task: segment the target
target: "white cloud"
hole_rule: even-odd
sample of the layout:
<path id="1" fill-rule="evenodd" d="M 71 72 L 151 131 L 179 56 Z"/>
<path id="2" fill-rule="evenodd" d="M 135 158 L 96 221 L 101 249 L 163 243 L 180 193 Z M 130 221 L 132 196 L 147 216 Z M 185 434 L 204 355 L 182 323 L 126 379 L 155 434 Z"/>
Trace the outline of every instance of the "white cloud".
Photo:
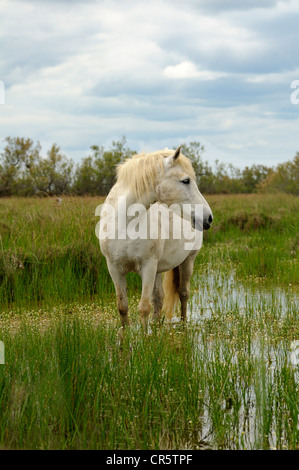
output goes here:
<path id="1" fill-rule="evenodd" d="M 163 70 L 163 74 L 166 78 L 175 79 L 181 79 L 198 78 L 201 80 L 214 80 L 228 75 L 226 73 L 216 72 L 205 70 L 201 70 L 197 68 L 195 64 L 189 61 L 184 61 L 174 66 L 169 65 Z"/>

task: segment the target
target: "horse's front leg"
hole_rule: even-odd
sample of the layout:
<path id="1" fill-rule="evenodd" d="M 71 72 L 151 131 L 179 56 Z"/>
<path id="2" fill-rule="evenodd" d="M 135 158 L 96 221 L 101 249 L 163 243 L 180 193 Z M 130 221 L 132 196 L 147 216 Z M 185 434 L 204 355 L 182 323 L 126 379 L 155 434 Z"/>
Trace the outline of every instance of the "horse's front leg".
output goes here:
<path id="1" fill-rule="evenodd" d="M 144 263 L 141 269 L 142 285 L 142 290 L 141 299 L 138 307 L 141 317 L 141 322 L 143 327 L 145 331 L 147 331 L 148 323 L 148 318 L 150 313 L 151 307 L 151 302 L 156 278 L 157 266 L 157 260 L 151 260 Z"/>
<path id="2" fill-rule="evenodd" d="M 107 263 L 109 272 L 115 286 L 117 301 L 117 306 L 119 311 L 122 327 L 123 328 L 129 323 L 128 318 L 128 303 L 126 287 L 126 276 L 118 271 L 120 269 L 108 261 Z"/>

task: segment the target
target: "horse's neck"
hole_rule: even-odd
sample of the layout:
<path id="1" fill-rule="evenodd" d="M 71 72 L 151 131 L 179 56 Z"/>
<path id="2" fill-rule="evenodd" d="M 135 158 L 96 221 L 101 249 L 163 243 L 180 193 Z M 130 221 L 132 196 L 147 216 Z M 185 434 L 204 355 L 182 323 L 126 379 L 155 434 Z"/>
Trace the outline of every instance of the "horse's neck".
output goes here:
<path id="1" fill-rule="evenodd" d="M 149 208 L 151 204 L 153 204 L 158 201 L 157 200 L 156 194 L 152 191 L 146 192 L 143 194 L 141 198 L 137 198 L 135 194 L 131 191 L 127 190 L 124 190 L 122 187 L 118 188 L 118 197 L 122 199 L 122 200 L 126 202 L 126 206 L 128 207 L 134 204 L 142 204 L 147 209 Z"/>

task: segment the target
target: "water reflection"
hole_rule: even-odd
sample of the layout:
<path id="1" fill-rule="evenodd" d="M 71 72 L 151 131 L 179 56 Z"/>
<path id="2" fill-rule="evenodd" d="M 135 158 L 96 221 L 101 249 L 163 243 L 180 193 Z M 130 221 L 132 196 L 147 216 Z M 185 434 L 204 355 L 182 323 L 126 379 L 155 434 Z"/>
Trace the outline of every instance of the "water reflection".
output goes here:
<path id="1" fill-rule="evenodd" d="M 213 384 L 207 385 L 203 402 L 203 411 L 200 418 L 201 429 L 198 441 L 207 448 L 219 448 L 219 435 L 215 419 L 215 401 L 220 401 L 218 413 L 223 421 L 218 427 L 232 427 L 233 433 L 228 432 L 230 442 L 223 437 L 223 448 L 289 448 L 289 438 L 286 430 L 277 430 L 284 418 L 284 412 L 280 407 L 285 407 L 285 416 L 294 415 L 299 408 L 298 394 L 299 376 L 299 340 L 291 340 L 293 332 L 298 332 L 298 322 L 299 302 L 298 289 L 291 287 L 286 289 L 268 286 L 245 284 L 238 282 L 232 273 L 228 275 L 210 271 L 209 275 L 203 274 L 195 274 L 195 283 L 199 287 L 194 289 L 189 308 L 188 315 L 190 325 L 198 329 L 198 353 L 209 375 L 209 369 L 215 369 L 215 374 L 219 374 L 226 368 L 228 372 L 222 375 L 232 382 L 231 393 L 223 392 L 223 398 L 213 394 Z M 249 369 L 247 362 L 253 369 L 252 377 L 245 374 Z M 288 388 L 283 382 L 287 380 L 295 385 Z M 283 395 L 290 393 L 289 404 Z M 285 329 L 280 336 L 280 326 Z M 236 368 L 236 375 L 231 373 Z M 226 390 L 225 383 L 222 390 Z"/>
<path id="2" fill-rule="evenodd" d="M 239 312 L 245 312 L 252 308 L 265 310 L 270 309 L 281 313 L 285 313 L 292 309 L 299 311 L 299 290 L 294 287 L 287 289 L 276 287 L 253 285 L 249 284 L 245 285 L 237 281 L 233 273 L 225 274 L 221 272 L 213 272 L 208 274 L 200 274 L 198 273 L 194 275 L 198 287 L 194 289 L 191 301 L 189 307 L 189 317 L 193 322 L 201 321 L 203 317 L 208 317 L 214 313 L 218 309 L 229 311 L 238 308 Z"/>

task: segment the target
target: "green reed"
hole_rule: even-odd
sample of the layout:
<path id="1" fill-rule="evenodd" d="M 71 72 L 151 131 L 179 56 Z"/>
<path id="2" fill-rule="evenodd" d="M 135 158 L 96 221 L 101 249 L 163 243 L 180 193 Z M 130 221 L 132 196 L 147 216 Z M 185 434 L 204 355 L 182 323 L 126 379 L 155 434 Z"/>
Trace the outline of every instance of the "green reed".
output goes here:
<path id="1" fill-rule="evenodd" d="M 243 312 L 237 302 L 226 312 L 216 306 L 212 315 L 192 319 L 185 326 L 175 322 L 170 325 L 151 325 L 151 334 L 145 335 L 138 324 L 137 299 L 130 302 L 131 324 L 121 343 L 118 335 L 119 321 L 113 303 L 102 311 L 95 303 L 84 306 L 74 304 L 66 310 L 64 305 L 48 311 L 28 311 L 20 318 L 12 313 L 1 317 L 1 338 L 5 345 L 5 364 L 0 365 L 0 443 L 3 448 L 58 449 L 255 449 L 297 449 L 299 434 L 298 369 L 289 361 L 290 343 L 299 336 L 297 310 L 289 307 L 273 316 L 269 308 L 271 301 L 261 309 L 256 303 L 256 312 L 248 306 Z M 290 321 L 295 328 L 289 330 Z"/>

